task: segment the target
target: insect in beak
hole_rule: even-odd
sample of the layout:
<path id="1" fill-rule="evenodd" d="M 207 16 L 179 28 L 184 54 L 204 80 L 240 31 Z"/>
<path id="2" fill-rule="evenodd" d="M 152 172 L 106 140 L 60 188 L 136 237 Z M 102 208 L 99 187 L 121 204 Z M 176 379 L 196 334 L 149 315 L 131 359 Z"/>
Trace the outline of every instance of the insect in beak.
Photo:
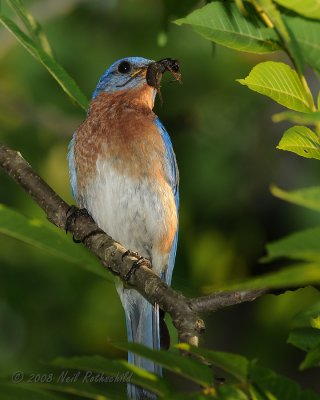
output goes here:
<path id="1" fill-rule="evenodd" d="M 182 84 L 181 77 L 179 61 L 169 58 L 164 59 L 150 63 L 147 69 L 146 78 L 148 85 L 154 87 L 159 95 L 162 104 L 162 98 L 160 88 L 160 84 L 163 73 L 167 71 L 176 79 L 173 81 L 177 81 Z"/>

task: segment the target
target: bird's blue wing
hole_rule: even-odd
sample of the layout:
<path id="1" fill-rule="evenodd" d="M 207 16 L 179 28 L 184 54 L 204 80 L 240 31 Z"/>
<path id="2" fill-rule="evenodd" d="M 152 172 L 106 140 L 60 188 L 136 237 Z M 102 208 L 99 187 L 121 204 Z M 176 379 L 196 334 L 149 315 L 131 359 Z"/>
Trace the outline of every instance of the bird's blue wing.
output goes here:
<path id="1" fill-rule="evenodd" d="M 75 142 L 76 132 L 75 132 L 69 144 L 68 149 L 68 154 L 69 170 L 71 189 L 73 198 L 76 199 L 77 197 L 77 179 L 75 166 L 74 153 L 74 148 Z"/>
<path id="2" fill-rule="evenodd" d="M 165 170 L 167 178 L 171 185 L 175 200 L 177 211 L 178 214 L 179 210 L 179 173 L 176 160 L 175 153 L 174 153 L 170 137 L 164 126 L 158 118 L 156 118 L 155 122 L 160 132 L 162 138 L 164 142 L 166 150 L 165 159 Z M 175 261 L 177 247 L 178 237 L 178 230 L 177 230 L 169 256 L 168 267 L 163 277 L 167 284 L 170 285 Z"/>

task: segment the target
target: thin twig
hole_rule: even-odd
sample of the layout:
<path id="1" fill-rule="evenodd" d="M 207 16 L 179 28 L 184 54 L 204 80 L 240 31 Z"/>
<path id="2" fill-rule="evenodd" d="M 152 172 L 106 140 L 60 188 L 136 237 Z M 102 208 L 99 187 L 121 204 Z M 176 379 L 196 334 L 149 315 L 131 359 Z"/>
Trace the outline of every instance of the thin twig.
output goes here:
<path id="1" fill-rule="evenodd" d="M 270 293 L 270 290 L 266 289 L 258 289 L 256 290 L 230 291 L 228 292 L 218 292 L 205 296 L 196 298 L 192 298 L 188 300 L 190 306 L 193 311 L 197 313 L 214 312 L 222 308 L 245 302 L 252 301 L 261 296 Z"/>

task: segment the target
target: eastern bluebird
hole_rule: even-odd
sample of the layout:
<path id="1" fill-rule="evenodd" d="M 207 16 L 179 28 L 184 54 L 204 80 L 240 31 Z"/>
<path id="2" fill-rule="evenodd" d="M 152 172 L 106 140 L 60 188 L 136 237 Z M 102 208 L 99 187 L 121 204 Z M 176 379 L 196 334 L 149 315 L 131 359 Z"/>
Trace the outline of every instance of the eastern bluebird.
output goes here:
<path id="1" fill-rule="evenodd" d="M 102 75 L 94 92 L 86 118 L 74 134 L 69 146 L 68 157 L 72 192 L 80 207 L 86 208 L 97 224 L 106 232 L 128 249 L 136 251 L 142 256 L 151 260 L 153 271 L 170 286 L 175 259 L 177 243 L 179 198 L 178 189 L 178 170 L 175 156 L 170 138 L 165 128 L 152 110 L 162 74 L 168 68 L 173 74 L 178 71 L 178 64 L 169 58 L 158 62 L 138 57 L 129 57 L 117 61 Z M 160 349 L 160 325 L 158 304 L 152 305 L 135 290 L 126 288 L 120 281 L 117 287 L 125 312 L 128 340 L 146 345 L 155 349 Z M 154 373 L 161 374 L 161 368 L 152 362 L 129 352 L 129 362 Z M 132 385 L 128 385 L 129 397 L 139 399 L 148 397 L 148 393 Z"/>

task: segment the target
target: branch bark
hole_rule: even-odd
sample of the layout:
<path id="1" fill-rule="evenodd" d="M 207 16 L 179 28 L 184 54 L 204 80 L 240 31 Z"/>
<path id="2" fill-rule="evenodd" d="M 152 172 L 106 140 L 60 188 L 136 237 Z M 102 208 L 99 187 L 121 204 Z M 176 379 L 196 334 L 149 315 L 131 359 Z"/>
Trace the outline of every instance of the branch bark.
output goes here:
<path id="1" fill-rule="evenodd" d="M 165 283 L 150 269 L 141 264 L 129 277 L 126 283 L 138 291 L 152 304 L 158 303 L 161 308 L 170 315 L 178 332 L 179 341 L 188 343 L 197 346 L 199 337 L 205 330 L 205 325 L 199 314 L 207 312 L 212 312 L 222 308 L 253 300 L 269 292 L 267 289 L 229 292 L 219 292 L 206 296 L 190 299 L 170 287 Z M 61 229 L 65 229 L 68 211 L 70 207 L 32 168 L 19 152 L 13 150 L 0 143 L 0 165 L 33 199 L 44 211 L 49 221 Z M 73 233 L 74 237 L 82 241 L 92 254 L 98 258 L 109 271 L 124 280 L 136 260 L 133 256 L 123 257 L 128 250 L 101 230 L 88 215 L 81 215 L 69 223 L 68 230 Z"/>

